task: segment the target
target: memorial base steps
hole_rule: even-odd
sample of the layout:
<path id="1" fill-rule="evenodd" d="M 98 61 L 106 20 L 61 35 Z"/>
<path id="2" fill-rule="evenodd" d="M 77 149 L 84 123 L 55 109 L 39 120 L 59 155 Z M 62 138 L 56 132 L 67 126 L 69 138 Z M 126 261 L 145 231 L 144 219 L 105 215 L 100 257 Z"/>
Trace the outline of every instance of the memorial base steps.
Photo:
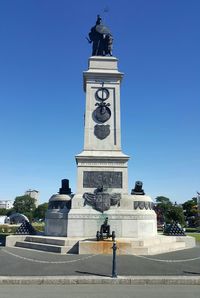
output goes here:
<path id="1" fill-rule="evenodd" d="M 17 247 L 37 250 L 56 253 L 63 254 L 112 254 L 112 247 L 113 243 L 112 240 L 96 241 L 96 239 L 83 239 L 72 237 L 61 237 L 39 236 L 31 236 L 27 235 L 21 236 L 8 236 L 7 239 L 6 246 Z M 164 253 L 190 248 L 195 246 L 195 240 L 193 237 L 185 236 L 167 236 L 159 235 L 155 237 L 141 239 L 133 238 L 116 238 L 117 246 L 117 255 L 152 255 Z"/>
<path id="2" fill-rule="evenodd" d="M 78 253 L 78 242 L 81 238 L 73 238 L 62 237 L 32 236 L 27 235 L 22 238 L 24 239 L 18 239 L 17 240 L 18 236 L 8 236 L 10 237 L 14 237 L 16 241 L 12 241 L 12 245 L 9 245 L 9 238 L 6 245 L 7 246 L 13 246 L 22 248 L 38 250 L 43 251 L 56 253 L 65 254 L 69 253 L 76 254 Z"/>
<path id="3" fill-rule="evenodd" d="M 117 255 L 151 255 L 163 253 L 173 251 L 184 249 L 187 247 L 184 241 L 177 241 L 176 237 L 171 237 L 161 236 L 153 238 L 145 239 L 124 239 L 122 238 L 116 239 L 117 247 Z M 99 242 L 87 240 L 79 241 L 79 254 L 112 254 L 112 241 L 110 240 L 99 241 Z"/>

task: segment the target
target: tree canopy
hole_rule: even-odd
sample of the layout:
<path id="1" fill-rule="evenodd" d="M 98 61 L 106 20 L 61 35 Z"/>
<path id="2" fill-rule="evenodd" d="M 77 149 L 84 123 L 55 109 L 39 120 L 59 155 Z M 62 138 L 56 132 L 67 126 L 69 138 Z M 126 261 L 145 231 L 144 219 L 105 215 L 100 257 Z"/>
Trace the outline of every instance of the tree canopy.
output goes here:
<path id="1" fill-rule="evenodd" d="M 25 215 L 31 220 L 32 220 L 34 210 L 36 209 L 35 200 L 34 198 L 33 198 L 28 195 L 22 195 L 24 196 L 20 196 L 16 197 L 13 206 L 13 208 L 15 212 L 21 213 Z"/>
<path id="2" fill-rule="evenodd" d="M 42 204 L 41 204 L 35 209 L 34 214 L 34 218 L 40 219 L 44 220 L 45 218 L 45 214 L 48 208 L 48 203 L 44 203 Z"/>
<path id="3" fill-rule="evenodd" d="M 172 205 L 169 209 L 166 214 L 166 222 L 169 223 L 173 221 L 176 222 L 180 223 L 181 225 L 185 225 L 185 219 L 182 206 L 174 205 Z"/>
<path id="4" fill-rule="evenodd" d="M 163 196 L 159 196 L 155 198 L 156 202 L 159 203 L 168 204 L 172 204 L 169 198 Z"/>
<path id="5" fill-rule="evenodd" d="M 193 198 L 187 201 L 182 204 L 184 212 L 185 217 L 188 225 L 192 227 L 199 225 L 198 209 L 197 206 L 197 199 L 198 198 L 194 197 Z"/>
<path id="6" fill-rule="evenodd" d="M 8 214 L 7 213 L 8 210 L 4 208 L 0 208 L 0 216 L 4 216 Z"/>
<path id="7" fill-rule="evenodd" d="M 177 222 L 178 222 L 182 225 L 186 224 L 185 223 L 184 215 L 182 207 L 172 203 L 169 198 L 163 196 L 159 196 L 155 198 L 156 202 L 155 210 L 157 214 L 158 223 L 162 224 L 166 223 L 170 223 L 174 221 Z"/>

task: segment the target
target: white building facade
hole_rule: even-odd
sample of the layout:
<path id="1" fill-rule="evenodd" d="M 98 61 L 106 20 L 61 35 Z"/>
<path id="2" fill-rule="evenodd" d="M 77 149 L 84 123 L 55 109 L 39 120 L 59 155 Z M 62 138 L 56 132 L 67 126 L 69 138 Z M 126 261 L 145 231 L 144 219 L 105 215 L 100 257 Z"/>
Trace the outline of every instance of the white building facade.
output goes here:
<path id="1" fill-rule="evenodd" d="M 0 208 L 3 209 L 9 209 L 13 208 L 13 201 L 9 200 L 0 200 Z"/>
<path id="2" fill-rule="evenodd" d="M 30 197 L 35 199 L 35 204 L 37 208 L 39 204 L 39 191 L 35 190 L 32 190 L 30 189 L 26 191 L 25 194 L 26 195 L 30 196 Z"/>

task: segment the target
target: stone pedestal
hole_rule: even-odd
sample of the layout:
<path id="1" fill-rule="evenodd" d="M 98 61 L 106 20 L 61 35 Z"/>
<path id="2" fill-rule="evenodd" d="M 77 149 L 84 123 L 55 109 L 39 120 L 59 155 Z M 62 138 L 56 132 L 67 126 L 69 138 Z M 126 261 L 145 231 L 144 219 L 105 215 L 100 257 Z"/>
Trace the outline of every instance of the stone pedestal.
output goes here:
<path id="1" fill-rule="evenodd" d="M 45 235 L 48 236 L 56 236 L 63 237 L 68 235 L 68 210 L 60 210 L 56 209 L 58 210 L 49 211 L 49 209 L 46 213 L 45 220 Z"/>
<path id="2" fill-rule="evenodd" d="M 146 196 L 134 196 L 128 195 L 122 197 L 121 201 L 120 206 L 113 206 L 107 211 L 101 213 L 93 209 L 89 206 L 83 206 L 83 200 L 80 196 L 79 201 L 79 208 L 74 208 L 70 210 L 68 217 L 68 237 L 81 237 L 92 238 L 96 236 L 97 229 L 98 231 L 101 225 L 104 221 L 107 216 L 110 225 L 111 231 L 115 231 L 117 237 L 124 238 L 153 237 L 157 235 L 157 226 L 156 215 L 152 207 L 152 201 L 150 197 Z"/>
<path id="3" fill-rule="evenodd" d="M 77 189 L 76 194 L 72 200 L 72 208 L 68 215 L 68 237 L 95 237 L 97 231 L 107 216 L 111 229 L 116 232 L 116 237 L 124 237 L 155 236 L 157 232 L 156 221 L 156 216 L 152 208 L 151 198 L 147 196 L 137 196 L 128 195 L 128 156 L 122 152 L 121 147 L 120 103 L 120 84 L 124 74 L 118 71 L 118 60 L 114 57 L 107 57 L 95 56 L 89 58 L 89 65 L 88 70 L 84 72 L 83 76 L 84 80 L 84 89 L 86 93 L 86 102 L 84 132 L 84 148 L 82 152 L 76 156 L 77 168 Z M 92 200 L 96 200 L 96 204 L 105 203 L 104 200 L 107 200 L 107 205 L 110 204 L 109 208 L 100 210 L 95 204 L 90 204 Z M 95 194 L 99 186 L 105 188 L 105 191 Z M 121 200 L 113 204 L 112 198 L 118 196 Z"/>
<path id="4" fill-rule="evenodd" d="M 48 209 L 45 215 L 45 235 L 48 236 L 57 236 L 61 237 L 69 235 L 68 234 L 68 215 L 71 205 L 71 198 L 69 195 L 63 194 L 54 194 L 50 199 Z"/>
<path id="5" fill-rule="evenodd" d="M 128 164 L 129 156 L 123 153 L 121 147 L 120 101 L 120 85 L 124 74 L 118 71 L 118 61 L 115 57 L 95 56 L 89 58 L 89 65 L 88 70 L 83 73 L 84 85 L 84 90 L 86 93 L 86 101 L 84 131 L 84 147 L 82 152 L 76 156 L 77 170 L 77 190 L 71 201 L 71 209 L 59 210 L 50 210 L 47 212 L 45 233 L 50 236 L 61 236 L 87 238 L 94 238 L 107 216 L 111 231 L 115 231 L 116 238 L 123 238 L 154 237 L 157 233 L 156 215 L 152 208 L 152 202 L 151 198 L 145 195 L 128 195 Z M 51 197 L 50 201 L 55 199 Z"/>
<path id="6" fill-rule="evenodd" d="M 73 200 L 73 208 L 77 207 L 76 199 L 86 192 L 92 192 L 101 184 L 105 187 L 115 192 L 127 195 L 128 191 L 127 162 L 129 157 L 121 152 L 121 146 L 120 110 L 120 85 L 123 75 L 118 69 L 117 64 L 118 60 L 114 57 L 107 57 L 95 56 L 89 58 L 89 69 L 83 73 L 84 81 L 84 89 L 86 93 L 86 104 L 84 130 L 84 150 L 76 156 L 77 167 L 78 171 L 77 176 L 77 195 Z M 105 114 L 101 113 L 101 109 L 105 109 Z"/>

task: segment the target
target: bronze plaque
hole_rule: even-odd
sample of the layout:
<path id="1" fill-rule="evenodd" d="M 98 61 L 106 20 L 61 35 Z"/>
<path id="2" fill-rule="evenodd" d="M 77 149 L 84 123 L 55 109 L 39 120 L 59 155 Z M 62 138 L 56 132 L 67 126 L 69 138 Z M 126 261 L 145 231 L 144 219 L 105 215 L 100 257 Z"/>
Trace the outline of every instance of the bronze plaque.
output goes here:
<path id="1" fill-rule="evenodd" d="M 95 125 L 94 128 L 94 133 L 97 138 L 101 140 L 105 139 L 110 133 L 110 125 Z"/>
<path id="2" fill-rule="evenodd" d="M 84 171 L 83 176 L 83 187 L 86 188 L 95 188 L 103 186 L 103 187 L 108 188 L 122 188 L 122 172 L 118 172 L 102 171 Z"/>

